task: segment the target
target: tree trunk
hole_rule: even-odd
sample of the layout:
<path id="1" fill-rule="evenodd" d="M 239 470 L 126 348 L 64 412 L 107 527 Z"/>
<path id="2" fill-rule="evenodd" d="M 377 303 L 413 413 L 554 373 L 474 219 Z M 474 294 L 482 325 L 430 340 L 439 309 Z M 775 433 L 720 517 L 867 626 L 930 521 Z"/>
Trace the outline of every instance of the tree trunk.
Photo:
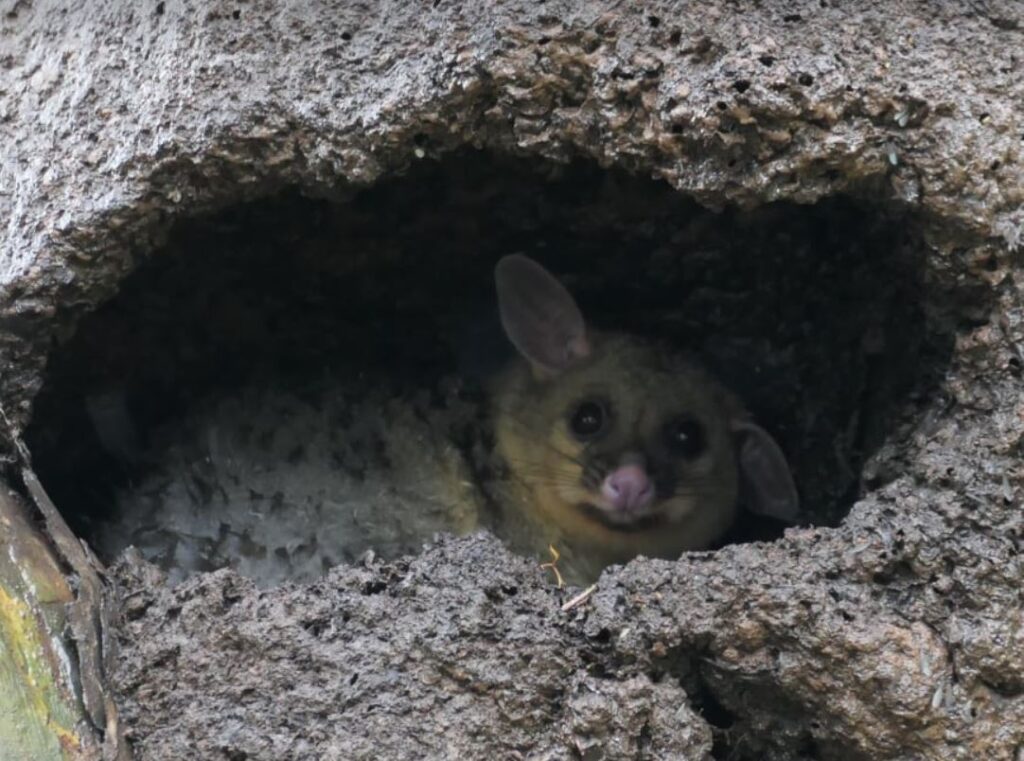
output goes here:
<path id="1" fill-rule="evenodd" d="M 1019 759 L 1024 751 L 1024 612 L 1020 597 L 1024 438 L 1024 262 L 1019 254 L 1024 228 L 1024 13 L 1017 2 L 766 3 L 580 1 L 392 4 L 193 1 L 63 3 L 4 0 L 0 8 L 0 399 L 6 425 L 0 444 L 5 485 L 0 514 L 0 758 L 449 758 L 831 758 Z M 732 308 L 760 328 L 818 335 L 819 356 L 795 341 L 794 376 L 774 386 L 752 371 L 749 396 L 778 418 L 806 492 L 807 527 L 671 562 L 643 560 L 609 571 L 582 601 L 488 535 L 442 540 L 416 558 L 340 565 L 318 583 L 261 590 L 229 570 L 199 575 L 176 587 L 134 556 L 107 575 L 71 530 L 88 496 L 63 476 L 36 480 L 31 459 L 48 440 L 53 473 L 76 434 L 75 421 L 33 406 L 59 375 L 70 389 L 109 366 L 130 376 L 174 342 L 137 331 L 148 311 L 116 312 L 110 331 L 89 332 L 103 306 L 153 297 L 169 315 L 190 292 L 229 293 L 217 253 L 181 261 L 177 292 L 144 275 L 190 246 L 174 231 L 231 229 L 232 208 L 290 216 L 291 191 L 298 209 L 340 209 L 410 249 L 423 240 L 401 229 L 411 219 L 440 218 L 433 238 L 465 241 L 467 269 L 479 247 L 518 243 L 516 220 L 536 220 L 560 246 L 576 235 L 655 241 L 643 253 L 595 251 L 579 281 L 616 298 L 663 263 L 672 278 L 678 240 L 750 241 L 739 275 L 751 288 Z M 537 179 L 535 195 L 555 212 L 547 222 L 504 161 L 597 179 L 561 195 Z M 708 326 L 733 288 L 727 266 L 718 279 L 682 276 L 691 305 L 709 297 Z M 763 230 L 783 268 L 764 280 L 757 245 Z M 608 185 L 613 202 L 581 210 L 572 195 Z M 355 235 L 340 240 L 338 260 L 362 268 Z M 893 290 L 884 313 L 857 295 Z M 456 267 L 442 299 L 454 304 L 462 287 Z M 388 307 L 427 288 L 417 275 Z M 446 190 L 424 199 L 421 170 Z M 765 354 L 766 372 L 787 362 L 782 348 Z M 681 261 L 724 263 L 696 248 Z M 485 172 L 491 196 L 465 178 Z M 359 207 L 367 188 L 388 202 Z M 495 207 L 513 221 L 490 227 Z M 366 261 L 387 259 L 386 241 Z M 268 295 L 287 277 L 267 278 Z"/>

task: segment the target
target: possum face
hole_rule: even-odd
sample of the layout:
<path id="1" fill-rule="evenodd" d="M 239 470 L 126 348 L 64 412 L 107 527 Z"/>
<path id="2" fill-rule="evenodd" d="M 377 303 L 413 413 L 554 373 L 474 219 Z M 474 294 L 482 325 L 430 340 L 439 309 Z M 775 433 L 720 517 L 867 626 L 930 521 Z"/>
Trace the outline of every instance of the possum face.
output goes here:
<path id="1" fill-rule="evenodd" d="M 626 532 L 670 527 L 700 510 L 731 516 L 737 497 L 738 474 L 729 422 L 736 405 L 726 393 L 698 369 L 635 339 L 602 335 L 593 340 L 587 356 L 554 377 L 533 377 L 521 386 L 514 402 L 507 397 L 501 411 L 505 438 L 515 440 L 509 466 L 550 501 L 557 500 L 583 520 L 596 522 L 612 530 Z"/>
<path id="2" fill-rule="evenodd" d="M 536 513 L 558 525 L 563 534 L 628 545 L 654 555 L 707 546 L 730 526 L 742 488 L 748 508 L 790 520 L 798 509 L 795 489 L 783 456 L 768 434 L 747 420 L 740 404 L 704 371 L 667 350 L 628 336 L 589 335 L 575 302 L 557 280 L 532 260 L 518 255 L 503 258 L 496 270 L 500 310 L 506 333 L 527 363 L 498 396 L 497 443 L 513 476 L 529 488 Z"/>

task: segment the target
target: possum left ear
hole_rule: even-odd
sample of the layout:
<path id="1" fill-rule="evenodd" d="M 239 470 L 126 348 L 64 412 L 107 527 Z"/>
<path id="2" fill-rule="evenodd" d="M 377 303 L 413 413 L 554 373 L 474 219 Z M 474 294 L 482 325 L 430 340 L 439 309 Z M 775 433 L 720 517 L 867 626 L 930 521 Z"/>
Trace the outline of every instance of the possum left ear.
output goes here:
<path id="1" fill-rule="evenodd" d="M 799 500 L 795 484 L 785 457 L 775 440 L 762 428 L 750 421 L 733 421 L 732 428 L 741 480 L 741 498 L 746 507 L 755 513 L 794 523 L 799 513 Z"/>
<path id="2" fill-rule="evenodd" d="M 495 278 L 501 322 L 506 334 L 519 353 L 529 361 L 538 377 L 554 377 L 588 355 L 590 351 L 584 319 L 575 301 L 565 287 L 549 272 L 535 261 L 521 254 L 512 254 L 502 258 L 495 267 Z"/>

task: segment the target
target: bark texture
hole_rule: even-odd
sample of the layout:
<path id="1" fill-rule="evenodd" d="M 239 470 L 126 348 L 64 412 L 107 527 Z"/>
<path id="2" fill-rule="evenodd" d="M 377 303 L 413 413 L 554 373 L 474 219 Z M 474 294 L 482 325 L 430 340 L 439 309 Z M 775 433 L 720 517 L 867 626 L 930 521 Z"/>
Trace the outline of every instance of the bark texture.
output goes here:
<path id="1" fill-rule="evenodd" d="M 117 573 L 125 602 L 113 688 L 139 757 L 253 759 L 390 757 L 691 758 L 722 757 L 856 759 L 1018 759 L 1024 751 L 1024 611 L 1020 596 L 1024 438 L 1024 261 L 1023 12 L 1015 2 L 770 3 L 758 9 L 721 2 L 524 2 L 410 4 L 177 2 L 64 4 L 5 0 L 0 11 L 0 400 L 15 433 L 29 423 L 49 351 L 164 241 L 173 222 L 290 186 L 335 199 L 465 144 L 554 161 L 580 157 L 662 178 L 683 194 L 714 208 L 789 200 L 807 204 L 844 193 L 905 214 L 929 246 L 920 298 L 933 324 L 949 330 L 956 343 L 938 389 L 906 405 L 901 422 L 865 470 L 866 492 L 840 527 L 791 530 L 779 541 L 687 556 L 675 563 L 640 561 L 606 574 L 593 596 L 565 613 L 544 575 L 484 536 L 444 542 L 415 560 L 338 569 L 313 586 L 260 591 L 226 571 L 170 589 L 146 565 L 126 562 Z"/>

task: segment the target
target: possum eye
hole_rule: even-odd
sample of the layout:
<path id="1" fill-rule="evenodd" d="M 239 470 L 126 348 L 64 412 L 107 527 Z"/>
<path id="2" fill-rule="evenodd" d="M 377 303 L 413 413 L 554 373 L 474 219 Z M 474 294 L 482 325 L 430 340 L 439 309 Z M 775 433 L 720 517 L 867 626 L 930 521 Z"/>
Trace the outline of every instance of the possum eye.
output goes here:
<path id="1" fill-rule="evenodd" d="M 607 415 L 603 404 L 594 400 L 586 400 L 574 408 L 570 414 L 569 422 L 572 433 L 578 440 L 589 440 L 601 433 L 605 426 Z"/>
<path id="2" fill-rule="evenodd" d="M 690 459 L 697 457 L 703 452 L 706 446 L 706 439 L 703 426 L 697 421 L 688 417 L 679 417 L 666 424 L 664 431 L 665 442 L 670 451 L 685 458 Z"/>

